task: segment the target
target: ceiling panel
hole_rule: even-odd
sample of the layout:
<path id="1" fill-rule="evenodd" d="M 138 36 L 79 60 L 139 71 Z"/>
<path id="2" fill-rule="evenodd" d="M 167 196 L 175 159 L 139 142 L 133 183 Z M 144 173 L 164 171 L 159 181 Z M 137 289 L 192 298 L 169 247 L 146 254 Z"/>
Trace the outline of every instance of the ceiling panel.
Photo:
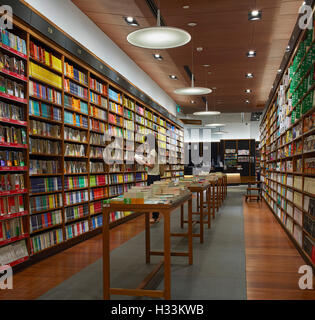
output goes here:
<path id="1" fill-rule="evenodd" d="M 134 47 L 127 42 L 126 37 L 129 33 L 139 28 L 156 25 L 156 21 L 145 0 L 71 0 L 76 5 L 96 24 L 141 68 L 188 113 L 201 109 L 205 107 L 201 97 L 190 97 L 180 96 L 173 93 L 174 89 L 190 85 L 190 80 L 183 67 L 187 65 L 195 74 L 195 85 L 217 87 L 215 91 L 208 96 L 209 105 L 214 106 L 222 112 L 247 112 L 261 110 L 268 97 L 272 85 L 279 67 L 298 15 L 298 10 L 301 4 L 301 0 L 243 0 L 239 1 L 231 0 L 174 0 L 170 1 L 160 0 L 161 13 L 166 25 L 183 28 L 192 34 L 192 41 L 183 47 L 159 51 L 163 56 L 163 61 L 156 61 L 152 56 L 156 51 Z M 262 9 L 262 21 L 248 21 L 248 12 L 252 9 Z M 140 27 L 133 27 L 126 25 L 123 16 L 134 16 L 139 23 Z M 246 57 L 246 52 L 250 49 L 257 50 L 257 57 L 250 59 Z M 248 79 L 244 77 L 246 72 L 254 72 L 254 79 Z M 169 79 L 169 74 L 175 74 L 179 77 L 176 81 Z M 197 22 L 197 27 L 188 27 L 189 22 Z M 243 91 L 249 87 L 253 92 L 248 95 Z M 203 68 L 202 64 L 210 64 L 210 68 Z M 197 46 L 204 49 L 200 52 L 196 51 Z M 189 5 L 190 9 L 183 9 L 183 5 Z M 192 49 L 194 53 L 194 62 L 192 65 Z M 245 103 L 246 98 L 250 100 L 249 104 Z M 192 99 L 197 103 L 191 104 Z"/>

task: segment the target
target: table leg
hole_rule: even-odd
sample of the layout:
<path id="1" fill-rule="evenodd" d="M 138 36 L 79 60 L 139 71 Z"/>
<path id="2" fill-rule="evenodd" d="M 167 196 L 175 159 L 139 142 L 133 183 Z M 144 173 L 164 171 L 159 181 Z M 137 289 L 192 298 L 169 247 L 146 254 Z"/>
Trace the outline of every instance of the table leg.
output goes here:
<path id="1" fill-rule="evenodd" d="M 170 212 L 165 210 L 164 215 L 164 297 L 167 301 L 171 299 L 171 262 L 170 237 L 171 239 L 170 230 Z"/>
<path id="2" fill-rule="evenodd" d="M 203 243 L 204 241 L 204 211 L 203 200 L 204 194 L 203 196 L 203 191 L 201 191 L 200 194 L 200 205 L 201 203 L 200 210 L 200 243 Z"/>
<path id="3" fill-rule="evenodd" d="M 210 185 L 207 191 L 207 198 L 208 214 L 207 212 L 208 220 L 208 228 L 211 228 L 211 187 Z"/>
<path id="4" fill-rule="evenodd" d="M 213 192 L 212 193 L 212 211 L 213 219 L 215 219 L 215 184 L 213 184 L 212 187 Z"/>
<path id="5" fill-rule="evenodd" d="M 188 202 L 188 242 L 189 260 L 189 264 L 192 265 L 193 263 L 193 239 L 192 232 L 193 234 L 192 227 L 192 199 L 189 199 Z"/>
<path id="6" fill-rule="evenodd" d="M 146 257 L 146 263 L 149 264 L 150 262 L 150 228 L 150 214 L 152 213 L 145 213 L 145 239 Z"/>
<path id="7" fill-rule="evenodd" d="M 109 234 L 109 217 L 110 213 L 108 209 L 104 208 L 106 209 L 103 209 L 103 296 L 104 300 L 109 300 L 110 298 L 110 250 L 109 241 L 110 243 Z"/>
<path id="8" fill-rule="evenodd" d="M 197 211 L 199 211 L 199 194 L 197 191 Z"/>
<path id="9" fill-rule="evenodd" d="M 180 225 L 183 230 L 184 227 L 184 205 L 181 205 L 181 218 Z"/>

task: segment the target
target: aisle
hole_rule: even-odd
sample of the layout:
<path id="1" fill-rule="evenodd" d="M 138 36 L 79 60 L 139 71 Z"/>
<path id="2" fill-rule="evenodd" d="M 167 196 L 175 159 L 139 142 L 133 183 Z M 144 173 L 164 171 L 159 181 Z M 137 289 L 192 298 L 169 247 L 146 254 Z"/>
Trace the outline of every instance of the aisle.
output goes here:
<path id="1" fill-rule="evenodd" d="M 177 257 L 172 257 L 172 299 L 246 299 L 245 249 L 244 241 L 243 220 L 242 195 L 244 191 L 244 187 L 233 187 L 228 189 L 228 197 L 216 217 L 211 230 L 205 229 L 205 244 L 200 244 L 197 238 L 194 239 L 194 266 L 187 265 L 185 258 Z M 112 274 L 111 285 L 117 287 L 136 287 L 155 266 L 155 262 L 159 261 L 159 257 L 152 257 L 152 265 L 145 265 L 144 260 L 144 231 L 124 244 L 112 251 L 111 256 L 111 270 Z M 102 262 L 100 258 L 95 262 L 43 295 L 38 299 L 102 299 Z M 152 248 L 162 249 L 163 243 L 163 220 L 158 224 L 153 226 L 151 233 Z M 172 247 L 182 251 L 186 249 L 186 239 L 176 238 L 172 240 Z M 161 271 L 148 287 L 161 289 L 163 285 Z M 179 230 L 179 211 L 172 214 L 172 226 L 174 231 Z M 115 299 L 134 299 L 131 297 L 111 296 Z"/>

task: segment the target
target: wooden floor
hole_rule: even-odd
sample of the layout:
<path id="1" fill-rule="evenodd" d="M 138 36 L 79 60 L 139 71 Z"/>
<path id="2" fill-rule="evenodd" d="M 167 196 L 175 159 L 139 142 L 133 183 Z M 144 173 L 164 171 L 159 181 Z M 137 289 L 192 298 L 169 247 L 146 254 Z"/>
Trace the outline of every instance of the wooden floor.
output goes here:
<path id="1" fill-rule="evenodd" d="M 287 235 L 269 209 L 264 201 L 259 204 L 255 202 L 244 203 L 245 244 L 246 248 L 246 267 L 247 289 L 247 299 L 258 299 L 262 300 L 269 299 L 292 299 L 296 300 L 305 299 L 310 299 L 315 300 L 315 290 L 300 290 L 298 286 L 298 280 L 302 275 L 298 274 L 299 267 L 306 264 Z"/>
<path id="2" fill-rule="evenodd" d="M 297 271 L 300 265 L 306 264 L 270 211 L 265 203 L 252 202 L 247 204 L 244 201 L 244 213 L 246 256 L 247 299 L 315 299 L 315 291 L 303 291 L 298 288 L 298 280 L 300 276 Z M 102 239 L 99 235 L 40 262 L 14 275 L 13 290 L 0 291 L 0 300 L 9 299 L 34 299 L 51 289 L 90 264 L 102 257 Z M 141 216 L 111 230 L 111 250 L 122 244 L 144 230 L 144 216 Z"/>

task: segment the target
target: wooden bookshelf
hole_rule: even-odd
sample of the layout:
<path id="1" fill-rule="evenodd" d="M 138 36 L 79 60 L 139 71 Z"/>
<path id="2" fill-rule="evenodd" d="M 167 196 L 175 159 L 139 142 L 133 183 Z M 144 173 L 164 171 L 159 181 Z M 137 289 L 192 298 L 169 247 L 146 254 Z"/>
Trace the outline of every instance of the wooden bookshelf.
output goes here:
<path id="1" fill-rule="evenodd" d="M 25 154 L 25 166 L 0 166 L 1 173 L 23 173 L 25 177 L 26 191 L 23 195 L 25 199 L 25 210 L 19 213 L 0 215 L 0 221 L 7 219 L 22 219 L 25 231 L 21 236 L 2 243 L 2 245 L 21 240 L 26 241 L 27 255 L 9 263 L 15 265 L 40 257 L 66 247 L 78 239 L 85 239 L 96 232 L 101 232 L 102 216 L 102 204 L 105 199 L 122 194 L 134 185 L 145 185 L 147 176 L 144 168 L 135 164 L 128 164 L 128 156 L 141 142 L 144 136 L 151 133 L 155 135 L 163 152 L 166 163 L 171 163 L 164 177 L 177 179 L 183 175 L 184 152 L 183 128 L 116 85 L 86 64 L 23 23 L 16 20 L 12 33 L 22 36 L 26 44 L 26 55 L 22 55 L 6 46 L 0 46 L 0 51 L 6 52 L 23 60 L 25 65 L 25 77 L 4 71 L 0 75 L 22 84 L 25 90 L 25 98 L 16 97 L 0 92 L 0 101 L 17 105 L 26 110 L 24 119 L 6 121 L 7 117 L 0 117 L 0 125 L 22 127 L 27 130 L 27 141 L 38 141 L 35 143 L 56 143 L 57 152 L 31 150 L 31 145 L 0 145 L 0 149 L 19 149 Z M 110 128 L 117 139 L 121 141 L 121 161 L 119 171 L 111 173 L 108 165 L 102 159 L 102 151 L 111 141 L 98 141 L 97 134 L 101 136 Z M 30 132 L 30 121 L 38 121 L 41 130 L 54 127 L 59 134 L 57 136 Z M 114 226 L 138 215 L 116 212 L 111 215 L 111 225 Z M 52 170 L 29 172 L 30 164 L 43 165 L 41 161 L 48 161 L 45 166 L 51 166 Z M 68 178 L 85 179 L 83 185 L 67 189 Z M 51 189 L 32 190 L 32 186 L 36 185 L 36 181 L 41 181 Z M 38 246 L 39 238 L 49 237 L 48 246 Z M 46 215 L 41 225 L 31 225 L 31 221 Z M 119 175 L 121 183 L 109 183 L 112 175 Z M 42 94 L 31 94 L 28 84 L 31 80 L 35 84 L 32 88 Z M 65 203 L 66 198 L 70 194 L 78 203 Z M 104 182 L 95 185 L 90 182 L 94 176 Z M 74 162 L 79 162 L 84 169 L 74 170 Z M 31 63 L 38 73 L 29 75 Z M 46 82 L 41 73 L 52 75 Z M 78 135 L 85 138 L 81 141 L 73 138 Z M 52 198 L 41 199 L 40 197 L 53 197 L 54 205 L 50 202 Z M 98 165 L 102 167 L 94 172 L 93 168 Z M 72 167 L 72 171 L 65 171 L 66 166 Z M 70 113 L 77 123 L 70 121 Z M 30 200 L 36 206 L 31 210 Z M 46 205 L 36 207 L 38 202 Z M 50 220 L 61 216 L 61 220 Z M 47 95 L 43 95 L 44 89 Z"/>
<path id="2" fill-rule="evenodd" d="M 265 113 L 261 123 L 260 162 L 261 179 L 263 183 L 263 197 L 279 222 L 308 264 L 315 266 L 315 214 L 309 203 L 315 200 L 315 177 L 314 172 L 315 154 L 314 150 L 315 140 L 315 111 L 314 90 L 315 86 L 314 67 L 315 56 L 314 29 L 306 30 L 302 32 L 277 89 Z"/>

